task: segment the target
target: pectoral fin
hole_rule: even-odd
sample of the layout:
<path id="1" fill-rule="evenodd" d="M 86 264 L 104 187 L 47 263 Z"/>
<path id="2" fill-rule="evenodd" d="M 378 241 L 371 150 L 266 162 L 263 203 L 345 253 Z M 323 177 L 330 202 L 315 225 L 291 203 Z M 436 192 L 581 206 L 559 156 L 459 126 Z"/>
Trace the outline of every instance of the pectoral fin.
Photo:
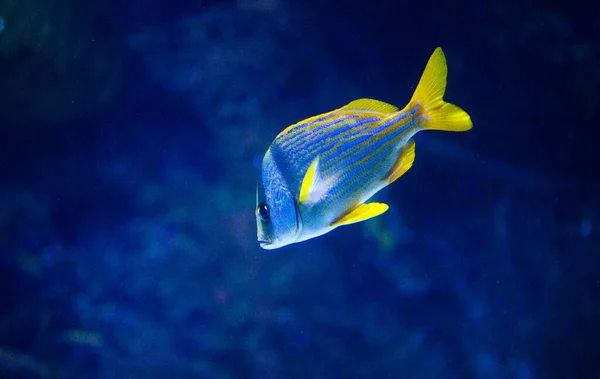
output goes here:
<path id="1" fill-rule="evenodd" d="M 299 196 L 299 202 L 305 205 L 312 205 L 324 198 L 328 190 L 327 183 L 322 179 L 319 168 L 319 155 L 312 162 L 307 171 L 303 179 Z"/>
<path id="2" fill-rule="evenodd" d="M 415 156 L 415 141 L 410 141 L 401 152 L 392 168 L 387 172 L 385 179 L 390 184 L 406 173 L 412 166 L 414 162 Z"/>
<path id="3" fill-rule="evenodd" d="M 380 215 L 389 209 L 389 205 L 382 203 L 364 203 L 355 208 L 331 224 L 332 227 L 351 224 L 363 221 Z"/>

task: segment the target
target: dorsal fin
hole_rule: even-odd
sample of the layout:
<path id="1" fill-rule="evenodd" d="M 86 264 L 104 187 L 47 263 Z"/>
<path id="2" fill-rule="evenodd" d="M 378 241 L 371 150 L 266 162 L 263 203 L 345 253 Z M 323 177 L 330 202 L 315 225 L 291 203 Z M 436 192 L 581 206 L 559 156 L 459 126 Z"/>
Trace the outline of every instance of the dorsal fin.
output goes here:
<path id="1" fill-rule="evenodd" d="M 353 101 L 342 107 L 339 109 L 352 110 L 366 110 L 379 112 L 387 114 L 397 112 L 399 109 L 393 105 L 377 100 L 366 98 L 362 98 Z"/>

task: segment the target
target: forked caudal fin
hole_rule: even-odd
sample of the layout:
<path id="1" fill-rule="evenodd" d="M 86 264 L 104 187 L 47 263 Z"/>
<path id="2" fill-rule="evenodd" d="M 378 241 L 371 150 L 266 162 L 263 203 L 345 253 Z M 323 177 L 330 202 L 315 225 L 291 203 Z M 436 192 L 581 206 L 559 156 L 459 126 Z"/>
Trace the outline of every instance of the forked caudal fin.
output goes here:
<path id="1" fill-rule="evenodd" d="M 445 102 L 443 98 L 445 92 L 447 79 L 447 69 L 446 60 L 442 49 L 438 47 L 431 56 L 427 64 L 417 87 L 413 95 L 409 104 L 409 108 L 418 107 L 417 113 L 422 119 L 421 124 L 423 129 L 451 131 L 459 132 L 468 130 L 472 128 L 472 122 L 469 115 L 459 107 L 453 104 Z"/>

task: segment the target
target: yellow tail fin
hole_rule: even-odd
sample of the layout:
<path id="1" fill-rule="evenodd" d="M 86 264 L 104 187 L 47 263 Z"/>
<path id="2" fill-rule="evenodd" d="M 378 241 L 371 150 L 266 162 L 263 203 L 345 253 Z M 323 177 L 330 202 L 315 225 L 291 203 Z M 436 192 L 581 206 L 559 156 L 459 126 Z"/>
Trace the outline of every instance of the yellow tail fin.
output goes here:
<path id="1" fill-rule="evenodd" d="M 468 130 L 472 128 L 472 122 L 469 115 L 459 107 L 450 103 L 444 102 L 443 97 L 446 89 L 447 69 L 446 60 L 442 49 L 438 47 L 433 53 L 430 58 L 409 104 L 410 108 L 418 106 L 417 114 L 422 117 L 422 125 L 424 129 L 435 130 L 456 131 L 456 132 Z"/>

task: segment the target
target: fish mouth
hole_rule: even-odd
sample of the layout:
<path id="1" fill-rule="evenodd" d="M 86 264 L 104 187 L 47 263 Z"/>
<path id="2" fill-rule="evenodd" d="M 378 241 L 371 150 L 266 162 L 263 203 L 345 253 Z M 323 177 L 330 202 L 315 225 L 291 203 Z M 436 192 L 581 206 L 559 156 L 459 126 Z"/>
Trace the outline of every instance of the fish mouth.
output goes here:
<path id="1" fill-rule="evenodd" d="M 271 240 L 266 241 L 264 240 L 259 240 L 260 247 L 265 250 L 271 250 L 278 249 L 280 246 L 280 244 L 275 241 Z"/>
<path id="2" fill-rule="evenodd" d="M 258 240 L 260 247 L 264 248 L 268 248 L 269 245 L 271 245 L 271 241 L 269 240 L 264 240 L 260 239 Z"/>

